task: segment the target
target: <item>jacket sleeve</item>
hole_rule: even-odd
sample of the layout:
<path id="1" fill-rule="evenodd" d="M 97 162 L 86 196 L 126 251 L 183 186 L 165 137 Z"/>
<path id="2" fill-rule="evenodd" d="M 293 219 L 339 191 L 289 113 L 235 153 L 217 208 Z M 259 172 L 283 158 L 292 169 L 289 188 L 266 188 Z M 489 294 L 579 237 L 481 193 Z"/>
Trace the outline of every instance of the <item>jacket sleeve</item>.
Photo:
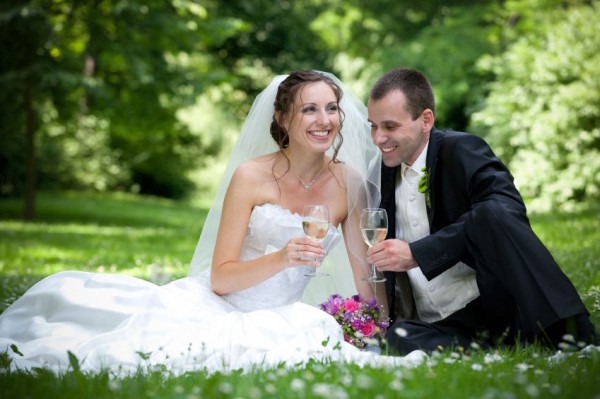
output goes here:
<path id="1" fill-rule="evenodd" d="M 522 198 L 514 185 L 512 176 L 504 164 L 498 159 L 485 141 L 477 136 L 464 134 L 444 138 L 439 150 L 436 165 L 436 175 L 444 174 L 445 184 L 432 187 L 436 212 L 443 207 L 447 210 L 451 204 L 443 204 L 443 201 L 455 201 L 457 209 L 454 221 L 429 235 L 410 244 L 413 255 L 426 278 L 430 280 L 437 276 L 460 261 L 471 264 L 473 259 L 467 251 L 464 229 L 465 222 L 475 207 L 486 201 L 504 201 L 520 213 L 526 212 Z M 452 193 L 438 192 L 448 190 Z"/>

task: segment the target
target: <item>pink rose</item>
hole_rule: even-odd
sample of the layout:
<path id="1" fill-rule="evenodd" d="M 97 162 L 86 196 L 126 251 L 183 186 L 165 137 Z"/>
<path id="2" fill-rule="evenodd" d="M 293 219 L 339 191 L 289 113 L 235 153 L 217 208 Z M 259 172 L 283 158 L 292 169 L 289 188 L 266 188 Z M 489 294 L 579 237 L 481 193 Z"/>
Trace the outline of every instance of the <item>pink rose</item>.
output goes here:
<path id="1" fill-rule="evenodd" d="M 375 333 L 376 329 L 376 325 L 372 322 L 368 322 L 364 324 L 361 330 L 361 332 L 364 336 L 369 337 L 373 336 Z"/>
<path id="2" fill-rule="evenodd" d="M 351 299 L 348 299 L 344 301 L 343 305 L 346 310 L 353 312 L 359 309 L 360 306 L 359 303 Z"/>

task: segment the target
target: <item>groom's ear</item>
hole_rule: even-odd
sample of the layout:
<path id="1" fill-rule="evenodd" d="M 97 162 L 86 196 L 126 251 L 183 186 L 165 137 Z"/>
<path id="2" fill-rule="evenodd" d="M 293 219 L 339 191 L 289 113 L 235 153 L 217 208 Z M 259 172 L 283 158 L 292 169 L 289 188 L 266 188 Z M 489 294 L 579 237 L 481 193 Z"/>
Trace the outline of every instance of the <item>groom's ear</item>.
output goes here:
<path id="1" fill-rule="evenodd" d="M 434 112 L 430 109 L 425 109 L 422 114 L 423 126 L 423 130 L 426 131 L 430 131 L 433 127 L 435 119 Z"/>

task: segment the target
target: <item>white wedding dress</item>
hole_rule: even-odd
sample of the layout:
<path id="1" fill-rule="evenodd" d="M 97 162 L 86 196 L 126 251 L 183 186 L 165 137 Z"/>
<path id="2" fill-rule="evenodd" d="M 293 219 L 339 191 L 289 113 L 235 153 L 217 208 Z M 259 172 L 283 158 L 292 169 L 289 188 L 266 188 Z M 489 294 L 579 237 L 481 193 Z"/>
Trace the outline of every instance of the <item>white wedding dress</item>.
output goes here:
<path id="1" fill-rule="evenodd" d="M 7 351 L 12 359 L 11 369 L 29 369 L 41 366 L 59 373 L 70 369 L 68 350 L 76 356 L 83 371 L 109 370 L 118 375 L 157 369 L 175 373 L 204 369 L 210 372 L 270 367 L 283 363 L 290 366 L 303 364 L 310 359 L 354 362 L 363 365 L 417 365 L 426 355 L 419 350 L 403 358 L 382 356 L 359 350 L 343 341 L 341 330 L 333 318 L 316 307 L 300 302 L 304 289 L 310 280 L 303 267 L 292 267 L 255 286 L 226 296 L 218 296 L 211 290 L 208 272 L 199 276 L 183 278 L 161 286 L 125 275 L 103 274 L 72 271 L 57 273 L 37 283 L 0 315 L 0 351 Z M 291 238 L 302 234 L 300 216 L 276 205 L 266 204 L 254 208 L 243 247 L 242 260 L 252 259 L 282 247 Z M 339 239 L 340 233 L 331 226 L 325 247 L 332 247 Z"/>

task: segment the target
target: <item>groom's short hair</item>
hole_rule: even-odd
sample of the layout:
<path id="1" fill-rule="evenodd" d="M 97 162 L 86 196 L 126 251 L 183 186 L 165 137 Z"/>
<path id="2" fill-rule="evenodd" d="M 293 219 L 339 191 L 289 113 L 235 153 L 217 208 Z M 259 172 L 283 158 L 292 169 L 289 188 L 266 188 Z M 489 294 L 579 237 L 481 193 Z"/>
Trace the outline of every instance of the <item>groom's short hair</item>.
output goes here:
<path id="1" fill-rule="evenodd" d="M 380 100 L 392 91 L 397 90 L 402 92 L 406 98 L 407 110 L 415 120 L 426 109 L 430 109 L 435 115 L 435 99 L 432 88 L 428 80 L 424 74 L 414 69 L 406 68 L 398 68 L 390 71 L 379 78 L 371 90 L 370 97 L 373 100 Z"/>

